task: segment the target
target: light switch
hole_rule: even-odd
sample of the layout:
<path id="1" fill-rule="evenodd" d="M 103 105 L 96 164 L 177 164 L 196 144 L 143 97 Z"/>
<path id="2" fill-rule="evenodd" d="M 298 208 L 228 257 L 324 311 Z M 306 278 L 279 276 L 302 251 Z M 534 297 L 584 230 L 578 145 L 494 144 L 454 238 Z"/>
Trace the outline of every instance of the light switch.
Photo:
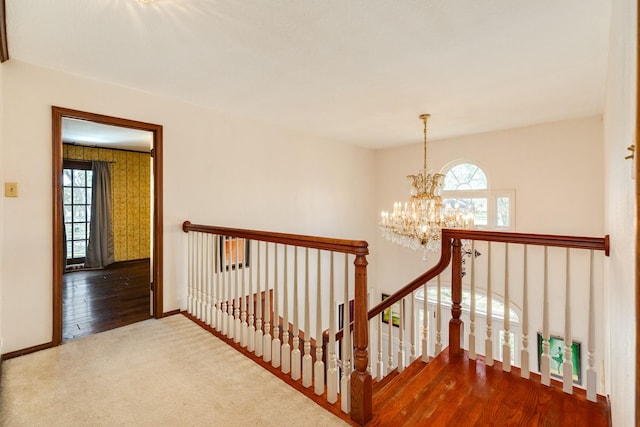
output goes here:
<path id="1" fill-rule="evenodd" d="M 5 182 L 5 197 L 18 197 L 18 184 L 15 182 Z"/>

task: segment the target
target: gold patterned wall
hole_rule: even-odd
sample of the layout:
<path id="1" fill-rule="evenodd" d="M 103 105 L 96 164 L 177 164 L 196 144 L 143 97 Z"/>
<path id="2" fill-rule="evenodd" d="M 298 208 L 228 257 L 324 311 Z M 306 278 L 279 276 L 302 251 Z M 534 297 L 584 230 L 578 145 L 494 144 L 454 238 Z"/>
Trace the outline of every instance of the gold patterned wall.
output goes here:
<path id="1" fill-rule="evenodd" d="M 64 159 L 110 161 L 112 188 L 114 247 L 116 261 L 123 261 L 150 258 L 150 250 L 151 196 L 150 192 L 151 168 L 150 154 L 90 147 L 63 144 L 63 155 Z"/>

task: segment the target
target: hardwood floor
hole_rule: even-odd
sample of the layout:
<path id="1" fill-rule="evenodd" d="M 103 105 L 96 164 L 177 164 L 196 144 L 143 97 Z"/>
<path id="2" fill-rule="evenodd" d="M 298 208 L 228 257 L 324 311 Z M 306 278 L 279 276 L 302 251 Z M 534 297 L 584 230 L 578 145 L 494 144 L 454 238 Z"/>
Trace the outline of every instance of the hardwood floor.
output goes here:
<path id="1" fill-rule="evenodd" d="M 553 382 L 551 387 L 541 386 L 539 375 L 532 373 L 532 380 L 520 379 L 520 370 L 514 367 L 510 373 L 503 372 L 501 363 L 496 361 L 492 367 L 485 365 L 481 355 L 477 361 L 469 360 L 466 351 L 464 357 L 450 358 L 447 348 L 427 365 L 419 360 L 411 364 L 399 375 L 395 370 L 379 382 L 373 381 L 373 417 L 366 427 L 435 426 L 473 427 L 496 426 L 546 426 L 550 427 L 579 426 L 597 427 L 610 425 L 610 408 L 607 399 L 598 395 L 598 403 L 587 402 L 584 390 L 574 389 L 574 395 L 563 393 L 561 384 Z M 303 387 L 300 380 L 292 380 L 290 375 L 282 373 L 279 368 L 273 368 L 271 362 L 267 362 L 191 315 L 185 312 L 184 315 L 272 373 L 349 424 L 357 426 L 340 408 L 340 397 L 334 405 L 326 401 L 326 391 L 322 396 L 315 395 L 313 387 Z"/>
<path id="2" fill-rule="evenodd" d="M 148 259 L 135 261 L 119 262 L 101 270 L 80 270 L 68 272 L 63 275 L 63 341 L 69 340 L 116 328 L 150 318 L 150 264 Z"/>
<path id="3" fill-rule="evenodd" d="M 469 360 L 466 351 L 464 357 L 452 358 L 446 350 L 428 364 L 421 361 L 414 362 L 402 373 L 388 381 L 383 381 L 375 387 L 373 395 L 374 418 L 367 426 L 416 426 L 421 425 L 444 426 L 585 426 L 595 427 L 610 425 L 610 408 L 605 398 L 600 395 L 597 404 L 587 401 L 583 390 L 575 390 L 573 395 L 563 393 L 561 384 L 555 383 L 550 387 L 542 386 L 538 377 L 531 380 L 521 379 L 518 368 L 509 373 L 503 372 L 501 364 L 497 361 L 493 367 L 486 366 L 480 356 L 477 361 Z"/>

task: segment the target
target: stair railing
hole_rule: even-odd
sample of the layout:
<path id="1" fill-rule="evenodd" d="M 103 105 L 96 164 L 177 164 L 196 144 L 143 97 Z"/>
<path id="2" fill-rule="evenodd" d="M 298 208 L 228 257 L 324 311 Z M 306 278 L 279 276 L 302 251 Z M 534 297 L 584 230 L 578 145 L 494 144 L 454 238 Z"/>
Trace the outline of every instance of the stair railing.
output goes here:
<path id="1" fill-rule="evenodd" d="M 368 371 L 367 264 L 368 245 L 365 241 L 337 239 L 192 224 L 187 220 L 182 227 L 187 236 L 187 312 L 221 336 L 241 347 L 305 388 L 312 389 L 316 396 L 326 396 L 326 401 L 346 413 L 358 424 L 363 425 L 371 418 L 372 377 Z M 353 333 L 334 340 L 339 318 L 345 325 L 354 324 Z M 327 347 L 322 347 L 322 332 L 328 328 L 331 338 Z M 347 304 L 341 303 L 342 315 L 337 313 L 339 303 L 354 300 L 352 311 Z"/>
<path id="2" fill-rule="evenodd" d="M 581 338 L 587 341 L 586 386 L 588 400 L 595 401 L 597 390 L 596 343 L 603 340 L 597 335 L 596 320 L 597 283 L 595 270 L 602 266 L 602 259 L 596 260 L 594 251 L 609 256 L 609 236 L 600 238 L 446 229 L 442 233 L 442 256 L 435 266 L 371 309 L 367 318 L 372 319 L 371 332 L 377 332 L 377 337 L 371 340 L 375 363 L 371 368 L 378 380 L 395 370 L 402 371 L 406 365 L 407 334 L 409 338 L 409 363 L 417 358 L 416 337 L 415 292 L 422 292 L 423 324 L 417 325 L 421 329 L 419 350 L 425 363 L 429 361 L 429 348 L 435 348 L 436 355 L 442 350 L 441 335 L 441 291 L 447 290 L 451 313 L 448 326 L 448 351 L 451 356 L 461 356 L 466 347 L 470 360 L 483 353 L 485 364 L 494 364 L 494 326 L 500 326 L 496 358 L 502 361 L 503 370 L 511 371 L 511 358 L 520 360 L 520 375 L 528 379 L 531 371 L 536 371 L 530 362 L 529 337 L 530 325 L 537 328 L 540 380 L 543 385 L 551 385 L 551 377 L 560 378 L 565 393 L 573 393 L 574 385 L 583 386 L 580 346 L 572 338 L 573 322 L 583 328 Z M 514 298 L 521 307 L 521 317 L 517 322 L 521 329 L 521 351 L 516 359 L 512 347 L 514 320 Z M 428 287 L 437 278 L 437 307 L 428 311 Z M 428 343 L 429 328 L 427 319 L 432 313 L 436 320 L 436 343 Z M 463 291 L 466 296 L 464 311 L 469 317 L 469 334 L 463 336 Z M 477 317 L 486 317 L 486 330 L 475 330 Z M 440 282 L 450 262 L 450 284 L 442 286 Z M 479 310 L 477 302 L 481 299 L 480 289 L 484 291 L 484 314 Z M 481 342 L 475 343 L 478 335 L 485 335 L 484 350 Z M 501 300 L 500 312 L 491 306 L 494 301 Z M 541 319 L 541 325 L 532 319 Z"/>

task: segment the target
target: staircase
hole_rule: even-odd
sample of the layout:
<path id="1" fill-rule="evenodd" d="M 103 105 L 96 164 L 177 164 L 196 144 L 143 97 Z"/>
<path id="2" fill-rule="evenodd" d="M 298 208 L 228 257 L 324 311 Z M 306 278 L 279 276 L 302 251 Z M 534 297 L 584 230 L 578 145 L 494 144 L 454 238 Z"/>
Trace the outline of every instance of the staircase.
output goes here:
<path id="1" fill-rule="evenodd" d="M 609 249 L 608 236 L 600 238 L 443 229 L 441 239 L 441 257 L 437 264 L 376 305 L 367 286 L 367 242 L 190 224 L 183 223 L 188 251 L 187 280 L 188 309 L 185 315 L 352 425 L 433 425 L 437 426 L 528 425 L 610 425 L 609 406 L 598 378 L 604 342 L 597 324 L 597 298 L 603 286 L 597 274 Z"/>
<path id="2" fill-rule="evenodd" d="M 569 425 L 597 427 L 610 425 L 610 409 L 607 400 L 600 395 L 596 403 L 587 401 L 584 391 L 576 389 L 573 395 L 563 393 L 561 383 L 554 384 L 550 387 L 542 386 L 539 381 L 521 379 L 519 369 L 514 369 L 510 372 L 504 372 L 501 363 L 497 362 L 492 366 L 486 366 L 483 358 L 470 360 L 466 351 L 463 357 L 452 357 L 446 349 L 428 364 L 420 360 L 415 361 L 400 374 L 392 374 L 373 386 L 374 416 L 367 426 L 418 426 L 422 425 L 441 426 L 565 426 Z"/>

